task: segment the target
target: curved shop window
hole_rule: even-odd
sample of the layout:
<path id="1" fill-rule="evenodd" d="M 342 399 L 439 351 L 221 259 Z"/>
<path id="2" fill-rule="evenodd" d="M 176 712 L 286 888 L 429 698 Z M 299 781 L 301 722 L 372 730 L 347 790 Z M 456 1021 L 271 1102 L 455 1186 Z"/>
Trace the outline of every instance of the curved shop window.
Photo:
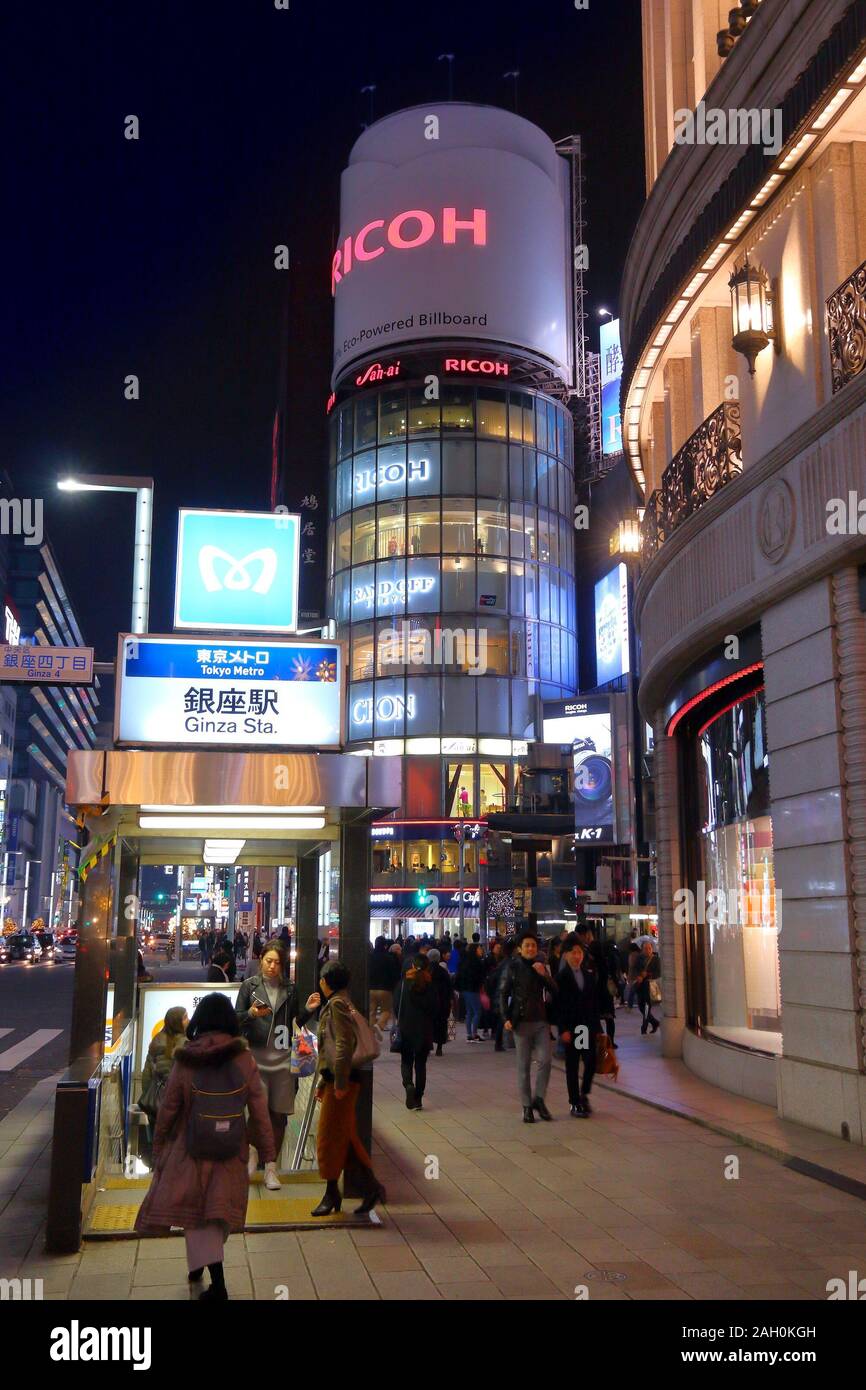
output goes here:
<path id="1" fill-rule="evenodd" d="M 689 903 L 693 1005 L 697 1023 L 707 1032 L 723 1040 L 770 1053 L 781 1054 L 781 1002 L 778 939 L 780 905 L 776 900 L 764 698 L 763 689 L 743 696 L 711 718 L 694 735 L 692 764 L 696 780 L 693 824 L 696 820 L 700 837 L 690 847 L 694 873 L 694 901 Z"/>

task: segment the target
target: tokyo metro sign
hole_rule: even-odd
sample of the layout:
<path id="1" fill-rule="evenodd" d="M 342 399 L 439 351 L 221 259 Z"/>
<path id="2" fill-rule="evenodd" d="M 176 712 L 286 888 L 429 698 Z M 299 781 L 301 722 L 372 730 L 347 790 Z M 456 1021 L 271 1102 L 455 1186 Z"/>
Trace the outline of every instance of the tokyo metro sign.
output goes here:
<path id="1" fill-rule="evenodd" d="M 174 628 L 265 633 L 293 633 L 298 620 L 298 569 L 300 541 L 300 517 L 283 513 L 181 509 L 179 516 Z"/>

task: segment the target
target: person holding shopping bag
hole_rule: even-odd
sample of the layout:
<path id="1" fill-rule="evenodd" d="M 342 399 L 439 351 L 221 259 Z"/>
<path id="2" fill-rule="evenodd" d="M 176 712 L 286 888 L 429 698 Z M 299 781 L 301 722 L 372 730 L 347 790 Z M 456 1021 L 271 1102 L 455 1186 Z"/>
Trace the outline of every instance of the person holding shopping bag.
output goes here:
<path id="1" fill-rule="evenodd" d="M 368 1022 L 353 1006 L 348 995 L 350 972 L 339 960 L 329 960 L 321 970 L 320 989 L 326 1000 L 319 1018 L 319 1066 L 316 1096 L 321 1106 L 317 1134 L 317 1157 L 320 1174 L 326 1182 L 326 1192 L 311 1214 L 318 1217 L 341 1211 L 342 1201 L 338 1180 L 350 1163 L 364 1199 L 355 1210 L 355 1216 L 371 1212 L 378 1202 L 386 1200 L 385 1190 L 374 1174 L 370 1157 L 357 1132 L 356 1109 L 361 1080 L 361 1070 L 378 1057 L 379 1047 Z"/>
<path id="2" fill-rule="evenodd" d="M 283 1143 L 288 1117 L 294 1110 L 297 1082 L 291 1071 L 292 1023 L 304 1024 L 320 1005 L 319 993 L 312 993 L 302 1009 L 299 1004 L 296 987 L 288 978 L 287 957 L 282 943 L 275 940 L 266 946 L 261 957 L 259 973 L 244 981 L 239 991 L 235 1005 L 241 1033 L 249 1044 L 266 1089 L 277 1160 Z M 270 1190 L 281 1190 L 275 1160 L 265 1165 L 265 1185 Z M 249 1159 L 249 1177 L 254 1177 L 260 1159 L 256 1149 L 251 1145 Z"/>

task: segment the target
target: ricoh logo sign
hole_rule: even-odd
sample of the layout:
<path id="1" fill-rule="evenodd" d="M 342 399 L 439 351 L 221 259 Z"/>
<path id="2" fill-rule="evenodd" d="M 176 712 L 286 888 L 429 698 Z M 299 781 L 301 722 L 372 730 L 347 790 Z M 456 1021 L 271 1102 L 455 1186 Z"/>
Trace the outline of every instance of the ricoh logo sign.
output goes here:
<path id="1" fill-rule="evenodd" d="M 437 216 L 428 210 L 415 208 L 399 213 L 387 222 L 382 217 L 368 221 L 356 234 L 347 236 L 332 258 L 331 293 L 335 295 L 339 284 L 354 268 L 377 259 L 389 250 L 404 251 L 417 249 L 436 239 L 442 246 L 457 246 L 458 234 L 466 235 L 474 246 L 487 246 L 487 209 L 475 207 L 467 219 L 458 218 L 457 208 L 445 206 Z"/>
<path id="2" fill-rule="evenodd" d="M 174 626 L 178 629 L 270 633 L 291 633 L 296 630 L 300 519 L 296 514 L 261 512 L 237 512 L 185 509 L 179 514 Z"/>

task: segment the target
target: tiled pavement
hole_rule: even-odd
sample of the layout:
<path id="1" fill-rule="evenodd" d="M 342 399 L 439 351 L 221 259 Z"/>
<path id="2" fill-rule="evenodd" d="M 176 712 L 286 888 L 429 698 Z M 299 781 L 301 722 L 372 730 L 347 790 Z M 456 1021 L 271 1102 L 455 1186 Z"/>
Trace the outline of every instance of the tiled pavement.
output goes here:
<path id="1" fill-rule="evenodd" d="M 866 1203 L 786 1169 L 770 1155 L 598 1085 L 591 1120 L 569 1118 L 562 1071 L 556 1067 L 548 1098 L 556 1123 L 524 1125 L 516 1098 L 513 1055 L 459 1041 L 431 1061 L 424 1112 L 405 1110 L 396 1057 L 384 1055 L 376 1066 L 375 1164 L 390 1196 L 380 1228 L 232 1236 L 227 1247 L 227 1281 L 234 1297 L 265 1299 L 574 1299 L 576 1287 L 588 1288 L 590 1300 L 694 1299 L 824 1299 L 828 1278 L 866 1271 Z M 12 1112 L 17 1131 L 0 1126 L 0 1274 L 42 1277 L 46 1299 L 188 1299 L 182 1239 L 88 1243 L 81 1254 L 53 1259 L 41 1252 L 51 1092 L 45 1088 L 25 1115 Z M 641 1073 L 647 1091 L 652 1041 L 633 1038 L 637 1022 L 629 1016 L 620 1026 L 623 1087 Z M 738 1106 L 750 1105 L 715 1091 L 719 1106 Z M 739 1160 L 739 1177 L 725 1177 L 731 1155 Z M 764 1123 L 773 1124 L 772 1113 L 759 1106 Z"/>

